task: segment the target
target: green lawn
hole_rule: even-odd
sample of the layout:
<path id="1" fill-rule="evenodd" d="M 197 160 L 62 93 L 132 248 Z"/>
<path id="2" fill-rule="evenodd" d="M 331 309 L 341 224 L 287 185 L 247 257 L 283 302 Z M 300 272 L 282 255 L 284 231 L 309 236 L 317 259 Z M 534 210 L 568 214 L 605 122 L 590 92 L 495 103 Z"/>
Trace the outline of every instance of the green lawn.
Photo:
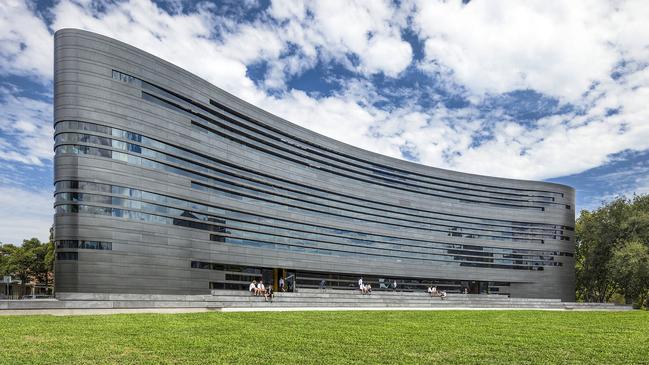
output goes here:
<path id="1" fill-rule="evenodd" d="M 545 363 L 624 364 L 649 364 L 649 311 L 620 312 L 479 311 L 451 311 L 395 312 L 377 311 L 373 312 L 290 312 L 256 313 L 139 314 L 58 317 L 48 316 L 0 316 L 0 364 L 134 364 L 149 363 L 172 364 L 210 364 L 233 363 L 265 364 L 400 363 L 482 364 L 486 363 L 533 364 Z"/>

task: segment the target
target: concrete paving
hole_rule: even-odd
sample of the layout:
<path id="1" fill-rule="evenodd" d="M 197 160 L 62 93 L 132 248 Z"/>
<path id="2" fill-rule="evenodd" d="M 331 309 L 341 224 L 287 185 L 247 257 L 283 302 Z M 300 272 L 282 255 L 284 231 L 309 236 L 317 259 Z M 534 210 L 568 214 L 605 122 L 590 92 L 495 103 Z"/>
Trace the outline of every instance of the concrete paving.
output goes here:
<path id="1" fill-rule="evenodd" d="M 53 309 L 31 310 L 0 310 L 0 316 L 46 315 L 59 316 L 88 315 L 102 315 L 125 314 L 134 314 L 149 313 L 166 314 L 189 313 L 212 312 L 216 310 L 208 308 L 145 308 L 123 309 L 115 308 L 113 309 Z"/>
<path id="2" fill-rule="evenodd" d="M 631 310 L 631 306 L 622 306 L 609 303 L 585 303 L 563 302 L 557 299 L 515 298 L 499 295 L 479 295 L 449 294 L 445 300 L 418 292 L 389 292 L 377 291 L 370 295 L 362 295 L 359 291 L 345 290 L 325 290 L 303 289 L 295 293 L 278 293 L 272 303 L 264 301 L 264 297 L 252 296 L 247 291 L 216 290 L 210 295 L 103 294 L 99 293 L 58 293 L 57 299 L 35 300 L 0 300 L 0 315 L 50 314 L 55 315 L 138 313 L 181 313 L 214 311 L 231 312 L 276 311 L 394 310 L 576 310 L 580 311 L 589 310 L 612 311 Z"/>

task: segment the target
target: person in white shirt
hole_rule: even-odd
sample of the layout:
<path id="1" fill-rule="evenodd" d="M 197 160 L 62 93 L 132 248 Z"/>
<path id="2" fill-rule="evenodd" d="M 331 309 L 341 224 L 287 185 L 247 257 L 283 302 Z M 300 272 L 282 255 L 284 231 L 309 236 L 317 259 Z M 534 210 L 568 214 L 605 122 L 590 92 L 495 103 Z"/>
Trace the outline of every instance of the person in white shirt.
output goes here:
<path id="1" fill-rule="evenodd" d="M 249 286 L 249 290 L 251 293 L 251 295 L 256 295 L 257 291 L 256 285 L 256 281 L 252 281 Z"/>
<path id="2" fill-rule="evenodd" d="M 358 281 L 359 289 L 360 289 L 363 294 L 364 292 L 363 278 L 361 277 Z"/>
<path id="3" fill-rule="evenodd" d="M 263 281 L 260 281 L 257 287 L 258 289 L 258 294 L 260 295 L 264 295 L 265 293 L 265 287 L 263 283 Z"/>

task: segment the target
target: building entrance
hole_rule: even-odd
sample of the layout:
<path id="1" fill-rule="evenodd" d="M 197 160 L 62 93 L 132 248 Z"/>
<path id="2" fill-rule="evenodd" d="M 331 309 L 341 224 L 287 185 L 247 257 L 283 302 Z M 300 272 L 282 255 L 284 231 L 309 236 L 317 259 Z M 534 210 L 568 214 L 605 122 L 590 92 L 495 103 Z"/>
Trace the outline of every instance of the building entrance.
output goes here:
<path id="1" fill-rule="evenodd" d="M 485 281 L 470 281 L 469 284 L 468 289 L 468 293 L 471 294 L 488 294 L 489 283 Z"/>

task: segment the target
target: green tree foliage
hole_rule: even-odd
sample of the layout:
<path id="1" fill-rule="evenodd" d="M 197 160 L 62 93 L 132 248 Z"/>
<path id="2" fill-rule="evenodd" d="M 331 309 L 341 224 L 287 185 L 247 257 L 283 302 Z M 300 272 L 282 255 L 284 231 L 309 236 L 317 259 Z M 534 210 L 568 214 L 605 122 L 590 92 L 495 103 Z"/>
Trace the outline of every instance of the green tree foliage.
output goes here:
<path id="1" fill-rule="evenodd" d="M 18 246 L 11 244 L 5 244 L 0 247 L 0 274 L 5 275 L 10 275 L 22 281 L 21 290 L 21 295 L 25 294 L 26 284 L 33 280 L 40 283 L 49 284 L 50 274 L 53 270 L 54 252 L 54 245 L 52 241 L 45 243 L 41 243 L 36 237 L 28 240 L 24 240 L 22 245 Z"/>
<path id="2" fill-rule="evenodd" d="M 624 297 L 627 303 L 643 303 L 649 289 L 649 195 L 641 195 L 629 199 L 621 197 L 614 200 L 593 211 L 582 211 L 576 223 L 577 248 L 576 257 L 577 298 L 585 301 L 606 302 L 616 293 Z"/>
<path id="3" fill-rule="evenodd" d="M 4 275 L 8 274 L 9 270 L 8 269 L 8 255 L 5 251 L 4 249 L 4 245 L 0 242 L 0 276 L 4 276 Z"/>
<path id="4" fill-rule="evenodd" d="M 614 253 L 610 263 L 610 270 L 613 280 L 617 285 L 618 291 L 624 296 L 626 303 L 633 303 L 634 301 L 639 304 L 645 302 L 649 279 L 649 246 L 641 242 L 631 241 L 626 244 Z"/>

